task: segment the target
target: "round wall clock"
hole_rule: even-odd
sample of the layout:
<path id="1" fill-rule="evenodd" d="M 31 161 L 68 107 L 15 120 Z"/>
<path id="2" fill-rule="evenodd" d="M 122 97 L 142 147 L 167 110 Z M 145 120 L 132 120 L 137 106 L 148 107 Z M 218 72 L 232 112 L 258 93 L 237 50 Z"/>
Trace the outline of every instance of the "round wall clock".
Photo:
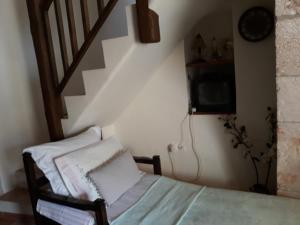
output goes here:
<path id="1" fill-rule="evenodd" d="M 264 39 L 270 35 L 274 28 L 274 16 L 270 11 L 265 8 L 261 7 L 255 7 L 248 9 L 241 17 L 239 23 L 239 32 L 242 37 L 246 40 L 251 42 L 255 42 L 260 41 Z"/>

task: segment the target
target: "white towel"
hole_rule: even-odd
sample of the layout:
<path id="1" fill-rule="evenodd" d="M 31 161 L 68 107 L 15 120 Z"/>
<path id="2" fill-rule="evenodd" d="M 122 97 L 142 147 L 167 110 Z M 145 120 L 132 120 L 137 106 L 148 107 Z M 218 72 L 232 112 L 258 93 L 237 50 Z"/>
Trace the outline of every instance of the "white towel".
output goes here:
<path id="1" fill-rule="evenodd" d="M 76 209 L 69 207 L 56 204 L 47 202 L 42 200 L 38 200 L 37 206 L 36 208 L 39 213 L 44 216 L 60 224 L 65 225 L 95 225 L 95 220 L 93 215 L 89 212 Z"/>

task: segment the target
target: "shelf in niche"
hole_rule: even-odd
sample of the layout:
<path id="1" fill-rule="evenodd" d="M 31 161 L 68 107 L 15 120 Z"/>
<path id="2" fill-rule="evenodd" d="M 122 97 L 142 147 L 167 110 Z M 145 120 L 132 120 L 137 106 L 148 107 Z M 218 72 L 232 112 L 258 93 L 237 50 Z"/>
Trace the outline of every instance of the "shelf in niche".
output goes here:
<path id="1" fill-rule="evenodd" d="M 232 111 L 233 112 L 196 112 L 190 113 L 189 111 L 189 115 L 196 115 L 194 116 L 199 115 L 229 115 L 227 116 L 232 115 L 236 115 L 236 112 Z"/>
<path id="2" fill-rule="evenodd" d="M 232 60 L 227 60 L 219 59 L 217 60 L 211 60 L 203 62 L 195 62 L 187 63 L 186 66 L 188 68 L 204 68 L 216 66 L 223 65 L 233 65 L 234 63 L 234 61 Z"/>

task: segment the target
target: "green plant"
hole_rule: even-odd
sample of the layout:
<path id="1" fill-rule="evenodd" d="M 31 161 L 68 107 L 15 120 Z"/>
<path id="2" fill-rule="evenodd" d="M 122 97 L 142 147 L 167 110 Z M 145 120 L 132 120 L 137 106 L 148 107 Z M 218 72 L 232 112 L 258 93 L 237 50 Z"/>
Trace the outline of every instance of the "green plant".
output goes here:
<path id="1" fill-rule="evenodd" d="M 223 116 L 218 119 L 222 121 L 227 133 L 231 134 L 232 136 L 231 142 L 234 149 L 240 149 L 243 151 L 243 155 L 245 159 L 249 158 L 252 164 L 255 171 L 256 179 L 256 185 L 253 187 L 262 186 L 267 187 L 269 182 L 270 175 L 273 162 L 276 157 L 276 147 L 277 137 L 276 133 L 277 127 L 276 115 L 272 108 L 268 107 L 267 109 L 268 113 L 265 119 L 269 125 L 270 135 L 270 140 L 266 144 L 266 149 L 258 153 L 254 150 L 254 146 L 249 139 L 246 127 L 245 125 L 240 126 L 237 121 L 237 117 L 232 115 Z M 267 173 L 264 185 L 260 185 L 261 172 L 258 168 L 258 163 L 267 163 L 268 165 Z M 245 148 L 240 148 L 242 146 Z"/>
<path id="2" fill-rule="evenodd" d="M 272 108 L 270 107 L 268 107 L 268 114 L 265 120 L 268 122 L 269 126 L 270 135 L 270 139 L 266 144 L 267 150 L 261 153 L 261 155 L 262 161 L 267 163 L 268 165 L 267 174 L 265 182 L 265 185 L 268 186 L 271 170 L 274 160 L 276 160 L 277 156 L 277 123 L 276 114 Z"/>

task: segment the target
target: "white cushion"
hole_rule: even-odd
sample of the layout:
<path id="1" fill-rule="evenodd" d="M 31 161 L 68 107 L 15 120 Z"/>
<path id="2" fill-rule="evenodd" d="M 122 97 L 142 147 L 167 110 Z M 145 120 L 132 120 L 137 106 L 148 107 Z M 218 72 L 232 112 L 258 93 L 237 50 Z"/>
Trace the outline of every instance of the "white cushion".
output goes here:
<path id="1" fill-rule="evenodd" d="M 30 153 L 33 159 L 44 174 L 48 179 L 50 183 L 54 193 L 62 195 L 70 195 L 66 188 L 63 182 L 54 162 L 54 159 L 59 156 L 63 155 L 67 153 L 83 147 L 101 141 L 101 129 L 98 127 L 92 127 L 86 131 L 74 137 L 62 140 L 63 141 L 54 142 L 28 148 L 23 151 L 25 153 Z"/>
<path id="2" fill-rule="evenodd" d="M 112 204 L 117 200 L 125 193 L 136 184 L 137 184 L 142 177 L 143 173 L 139 171 L 137 166 L 131 154 L 127 151 L 121 153 L 117 155 L 110 161 L 102 166 L 97 168 L 89 173 L 87 174 L 93 182 L 103 198 L 106 202 L 109 207 Z"/>
<path id="3" fill-rule="evenodd" d="M 85 199 L 93 201 L 101 197 L 97 191 L 94 185 L 87 176 L 88 172 L 103 164 L 112 158 L 112 157 L 123 149 L 123 147 L 115 137 L 111 137 L 100 142 L 93 144 L 59 157 L 55 159 L 55 163 L 61 175 L 68 190 L 73 197 L 81 199 Z"/>

